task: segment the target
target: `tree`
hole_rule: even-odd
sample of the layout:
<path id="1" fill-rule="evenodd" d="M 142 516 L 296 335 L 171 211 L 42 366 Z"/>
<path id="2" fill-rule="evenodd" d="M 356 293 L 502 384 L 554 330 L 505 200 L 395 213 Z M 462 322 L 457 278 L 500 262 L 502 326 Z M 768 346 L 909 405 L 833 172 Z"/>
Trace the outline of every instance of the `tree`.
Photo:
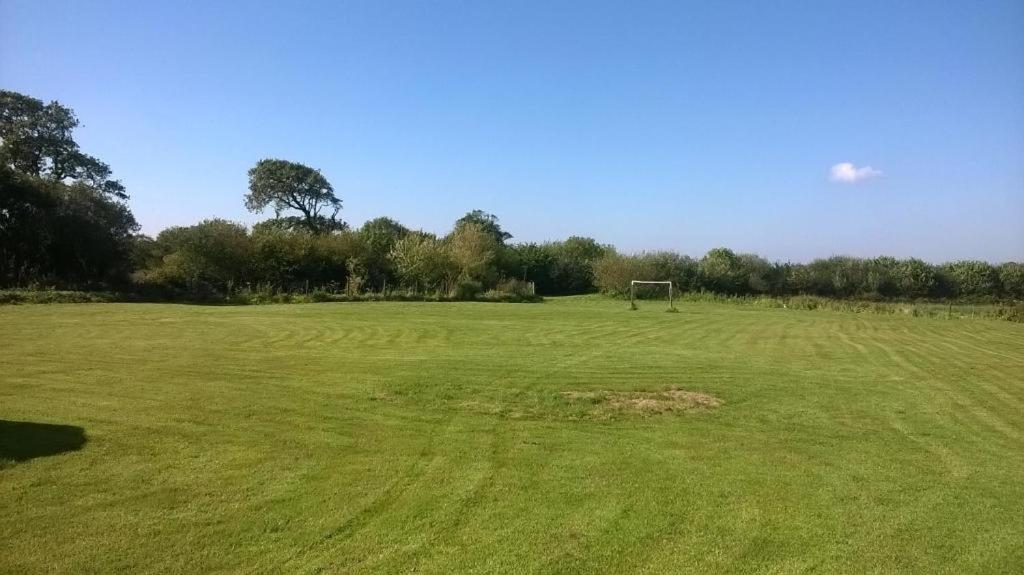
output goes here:
<path id="1" fill-rule="evenodd" d="M 391 258 L 395 263 L 399 277 L 404 285 L 415 288 L 440 289 L 443 283 L 450 282 L 456 273 L 449 254 L 444 243 L 432 235 L 421 232 L 410 232 L 396 242 L 391 253 Z"/>
<path id="2" fill-rule="evenodd" d="M 364 223 L 358 232 L 365 246 L 365 259 L 363 263 L 366 269 L 367 280 L 371 288 L 382 289 L 387 282 L 393 282 L 397 279 L 394 265 L 390 257 L 391 252 L 396 242 L 408 234 L 409 230 L 396 221 L 386 217 L 378 217 Z"/>
<path id="3" fill-rule="evenodd" d="M 726 248 L 716 248 L 707 252 L 705 256 L 699 262 L 699 271 L 703 287 L 718 293 L 731 294 L 741 293 L 745 289 L 747 281 L 741 260 L 735 253 Z"/>
<path id="4" fill-rule="evenodd" d="M 775 286 L 773 267 L 767 260 L 755 254 L 737 254 L 738 264 L 742 271 L 743 281 L 740 290 L 747 293 L 760 294 L 772 292 Z"/>
<path id="5" fill-rule="evenodd" d="M 1008 262 L 1001 265 L 998 270 L 1003 295 L 1019 300 L 1024 299 L 1024 264 L 1012 262 Z"/>
<path id="6" fill-rule="evenodd" d="M 0 90 L 0 284 L 21 285 L 33 282 L 48 282 L 74 287 L 120 282 L 126 279 L 130 263 L 133 233 L 139 228 L 124 200 L 127 196 L 121 183 L 111 179 L 109 165 L 83 153 L 71 135 L 78 122 L 73 111 L 55 102 L 44 104 L 41 100 L 14 92 Z"/>
<path id="7" fill-rule="evenodd" d="M 0 163 L 17 172 L 60 182 L 82 182 L 103 193 L 119 199 L 126 199 L 125 187 L 118 181 L 111 179 L 110 167 L 96 158 L 81 152 L 71 133 L 80 124 L 73 111 L 56 101 L 45 104 L 41 100 L 12 91 L 0 90 Z"/>
<path id="8" fill-rule="evenodd" d="M 573 236 L 562 242 L 555 242 L 549 245 L 554 256 L 554 260 L 551 269 L 551 278 L 554 285 L 551 293 L 562 294 L 571 294 L 584 293 L 594 290 L 594 278 L 593 263 L 604 255 L 608 249 L 590 238 Z"/>
<path id="9" fill-rule="evenodd" d="M 510 246 L 502 263 L 502 273 L 507 277 L 517 278 L 534 282 L 537 293 L 544 294 L 551 294 L 558 293 L 552 274 L 554 268 L 555 256 L 551 243 L 540 244 L 532 243 L 524 243 Z"/>
<path id="10" fill-rule="evenodd" d="M 494 279 L 496 268 L 495 264 L 500 244 L 485 226 L 471 222 L 465 222 L 455 228 L 445 241 L 452 259 L 459 270 L 460 278 L 484 282 Z"/>
<path id="11" fill-rule="evenodd" d="M 315 234 L 304 229 L 286 230 L 278 227 L 256 225 L 250 235 L 253 248 L 253 259 L 250 269 L 252 280 L 257 283 L 269 285 L 288 291 L 312 288 L 339 288 L 345 285 L 349 262 L 358 258 L 363 250 L 361 244 L 351 231 L 346 231 L 334 234 Z"/>
<path id="12" fill-rule="evenodd" d="M 864 289 L 867 294 L 873 296 L 892 297 L 899 294 L 898 275 L 899 260 L 888 256 L 881 256 L 867 261 L 867 272 Z"/>
<path id="13" fill-rule="evenodd" d="M 481 210 L 473 210 L 455 222 L 456 229 L 466 224 L 474 224 L 479 226 L 482 230 L 495 239 L 496 243 L 503 244 L 514 236 L 501 228 L 498 222 L 498 217 L 493 214 L 488 213 Z"/>
<path id="14" fill-rule="evenodd" d="M 50 269 L 48 248 L 50 241 L 48 214 L 52 213 L 57 201 L 55 194 L 49 193 L 45 182 L 18 173 L 5 166 L 0 166 L 0 285 L 23 285 L 48 273 Z"/>
<path id="15" fill-rule="evenodd" d="M 999 276 L 996 268 L 986 262 L 964 260 L 944 265 L 944 271 L 953 284 L 956 296 L 997 296 L 999 281 Z"/>
<path id="16" fill-rule="evenodd" d="M 123 202 L 111 201 L 104 192 L 82 182 L 66 185 L 58 182 L 53 184 L 58 197 L 56 209 L 51 212 L 48 219 L 50 223 L 50 243 L 48 248 L 51 264 L 61 279 L 78 286 L 85 286 L 94 282 L 117 283 L 127 278 L 130 271 L 134 234 L 139 227 L 131 212 Z"/>
<path id="17" fill-rule="evenodd" d="M 921 260 L 912 258 L 898 261 L 894 271 L 894 278 L 898 294 L 903 297 L 914 298 L 927 297 L 935 287 L 936 281 L 933 267 Z"/>
<path id="18" fill-rule="evenodd" d="M 283 227 L 292 228 L 302 227 L 313 233 L 327 233 L 344 229 L 346 224 L 336 218 L 343 202 L 335 196 L 332 186 L 319 171 L 299 163 L 276 159 L 262 159 L 249 172 L 249 193 L 245 197 L 245 207 L 253 213 L 261 213 L 269 206 Z M 281 216 L 288 210 L 296 210 L 301 216 Z"/>
<path id="19" fill-rule="evenodd" d="M 127 206 L 120 202 L 113 201 L 105 194 L 83 183 L 69 185 L 56 181 L 16 173 L 5 166 L 0 166 L 0 279 L 0 285 L 23 285 L 33 282 L 49 282 L 71 286 L 82 286 L 93 283 L 117 283 L 127 278 L 131 256 L 133 234 L 138 226 Z"/>
<path id="20" fill-rule="evenodd" d="M 606 293 L 617 295 L 624 295 L 630 293 L 630 281 L 635 280 L 648 280 L 653 277 L 656 272 L 651 267 L 650 262 L 636 256 L 619 255 L 611 250 L 594 263 L 595 283 L 597 287 Z"/>
<path id="21" fill-rule="evenodd" d="M 167 228 L 160 233 L 156 240 L 165 254 L 158 266 L 143 273 L 143 279 L 151 282 L 185 287 L 194 295 L 204 295 L 211 290 L 226 293 L 234 286 L 240 285 L 249 278 L 250 266 L 252 259 L 252 243 L 245 227 L 240 224 L 220 219 L 211 219 L 192 226 Z"/>

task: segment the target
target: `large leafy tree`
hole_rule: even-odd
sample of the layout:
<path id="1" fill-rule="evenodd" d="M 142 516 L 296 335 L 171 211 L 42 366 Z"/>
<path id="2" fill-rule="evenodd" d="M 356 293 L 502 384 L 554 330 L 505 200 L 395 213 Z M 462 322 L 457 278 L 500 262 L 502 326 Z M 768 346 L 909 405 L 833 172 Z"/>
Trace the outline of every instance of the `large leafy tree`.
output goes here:
<path id="1" fill-rule="evenodd" d="M 249 172 L 249 192 L 245 197 L 245 205 L 251 212 L 260 213 L 270 207 L 283 227 L 302 228 L 314 233 L 327 233 L 344 229 L 347 225 L 337 218 L 343 203 L 334 193 L 333 188 L 320 171 L 300 163 L 277 159 L 262 159 Z M 283 215 L 290 210 L 298 212 L 298 216 Z"/>
<path id="2" fill-rule="evenodd" d="M 94 157 L 81 152 L 71 133 L 80 124 L 74 112 L 56 101 L 46 104 L 41 100 L 12 91 L 0 90 L 0 161 L 5 166 L 20 173 L 62 182 L 69 181 L 84 183 L 97 190 L 120 199 L 127 198 L 124 186 L 118 181 L 111 178 L 111 171 L 108 165 Z"/>
<path id="3" fill-rule="evenodd" d="M 78 123 L 73 111 L 55 102 L 45 104 L 36 98 L 10 91 L 0 91 L 0 285 L 17 285 L 44 282 L 54 285 L 81 286 L 116 283 L 125 280 L 129 269 L 132 246 L 138 226 L 124 200 L 127 196 L 121 183 L 111 179 L 109 165 L 81 152 L 71 133 Z"/>

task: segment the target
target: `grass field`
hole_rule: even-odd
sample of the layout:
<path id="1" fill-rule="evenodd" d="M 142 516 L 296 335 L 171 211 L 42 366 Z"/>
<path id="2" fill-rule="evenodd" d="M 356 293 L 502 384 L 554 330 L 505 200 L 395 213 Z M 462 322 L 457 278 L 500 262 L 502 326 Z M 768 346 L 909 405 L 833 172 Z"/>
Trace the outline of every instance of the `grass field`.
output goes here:
<path id="1" fill-rule="evenodd" d="M 951 320 L 685 303 L 675 315 L 650 302 L 630 313 L 620 301 L 589 297 L 551 300 L 542 304 L 375 303 L 234 307 L 139 304 L 0 306 L 0 572 L 435 572 L 818 572 L 1019 573 L 1024 571 L 1024 325 L 990 320 Z M 654 415 L 615 405 L 616 392 L 674 389 L 713 395 L 722 404 Z"/>

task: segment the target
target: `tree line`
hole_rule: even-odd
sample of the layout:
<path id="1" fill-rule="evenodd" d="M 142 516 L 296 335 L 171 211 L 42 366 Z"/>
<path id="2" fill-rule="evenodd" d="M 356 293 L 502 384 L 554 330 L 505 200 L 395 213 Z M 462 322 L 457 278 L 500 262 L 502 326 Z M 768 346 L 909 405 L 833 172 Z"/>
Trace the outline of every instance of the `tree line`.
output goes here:
<path id="1" fill-rule="evenodd" d="M 933 299 L 1024 300 L 1024 264 L 1011 262 L 995 265 L 982 261 L 960 261 L 935 265 L 914 258 L 900 259 L 891 257 L 863 258 L 840 256 L 814 260 L 808 264 L 771 262 L 754 254 L 737 253 L 725 248 L 715 248 L 698 259 L 672 252 L 659 252 L 630 255 L 610 254 L 594 263 L 595 286 L 605 292 L 616 294 L 628 293 L 630 279 L 669 279 L 683 291 L 702 291 L 728 295 L 762 295 L 779 296 L 812 295 L 836 298 L 879 299 Z"/>
<path id="2" fill-rule="evenodd" d="M 672 280 L 679 289 L 733 295 L 815 295 L 842 298 L 955 298 L 1024 299 L 1024 265 L 1017 263 L 991 264 L 977 260 L 934 265 L 916 259 L 832 257 L 805 264 L 770 262 L 758 256 L 717 247 L 698 259 L 670 251 L 628 255 L 584 236 L 546 243 L 515 243 L 495 215 L 478 210 L 467 213 L 444 236 L 413 229 L 382 216 L 353 229 L 340 218 L 343 203 L 322 173 L 300 163 L 277 159 L 259 160 L 249 172 L 249 187 L 241 202 L 253 213 L 271 212 L 272 217 L 251 227 L 217 218 L 166 229 L 153 238 L 141 234 L 127 203 L 127 192 L 105 163 L 82 152 L 72 135 L 79 122 L 71 108 L 10 91 L 0 91 L 0 287 L 46 286 L 145 292 L 169 298 L 221 298 L 240 290 L 267 289 L 284 292 L 320 290 L 360 293 L 398 291 L 471 299 L 486 291 L 520 292 L 531 282 L 539 294 L 624 293 L 632 279 Z"/>

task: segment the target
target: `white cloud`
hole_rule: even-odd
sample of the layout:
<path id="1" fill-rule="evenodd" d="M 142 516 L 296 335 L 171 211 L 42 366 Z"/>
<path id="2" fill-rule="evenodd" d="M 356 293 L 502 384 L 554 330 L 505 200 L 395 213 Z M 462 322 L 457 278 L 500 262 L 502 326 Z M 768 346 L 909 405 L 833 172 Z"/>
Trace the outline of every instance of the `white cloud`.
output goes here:
<path id="1" fill-rule="evenodd" d="M 830 170 L 830 179 L 835 182 L 850 183 L 854 183 L 882 175 L 882 172 L 869 166 L 857 167 L 853 164 L 848 162 L 844 162 L 833 165 Z"/>

